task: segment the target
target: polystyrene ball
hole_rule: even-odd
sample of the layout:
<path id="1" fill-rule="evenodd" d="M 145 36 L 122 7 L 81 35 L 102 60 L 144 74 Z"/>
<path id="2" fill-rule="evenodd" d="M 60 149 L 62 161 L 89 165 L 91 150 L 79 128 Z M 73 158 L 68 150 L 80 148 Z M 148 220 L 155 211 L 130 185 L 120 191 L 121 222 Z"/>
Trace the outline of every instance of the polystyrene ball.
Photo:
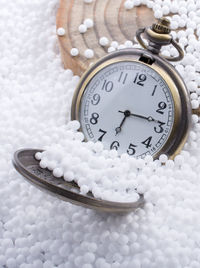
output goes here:
<path id="1" fill-rule="evenodd" d="M 65 34 L 65 29 L 62 27 L 61 27 L 57 29 L 57 34 L 60 36 L 64 36 Z"/>
<path id="2" fill-rule="evenodd" d="M 102 46 L 107 46 L 109 43 L 109 41 L 107 37 L 101 37 L 99 40 L 99 44 Z"/>
<path id="3" fill-rule="evenodd" d="M 84 53 L 85 57 L 89 59 L 93 58 L 94 56 L 94 51 L 91 49 L 86 49 Z"/>
<path id="4" fill-rule="evenodd" d="M 93 27 L 94 23 L 92 19 L 88 18 L 84 20 L 84 24 L 88 29 Z"/>
<path id="5" fill-rule="evenodd" d="M 80 34 L 81 33 L 85 33 L 87 30 L 87 26 L 85 24 L 81 24 L 78 29 L 79 29 Z"/>
<path id="6" fill-rule="evenodd" d="M 124 6 L 127 10 L 132 9 L 134 6 L 134 2 L 130 0 L 126 0 L 128 1 L 125 1 Z"/>

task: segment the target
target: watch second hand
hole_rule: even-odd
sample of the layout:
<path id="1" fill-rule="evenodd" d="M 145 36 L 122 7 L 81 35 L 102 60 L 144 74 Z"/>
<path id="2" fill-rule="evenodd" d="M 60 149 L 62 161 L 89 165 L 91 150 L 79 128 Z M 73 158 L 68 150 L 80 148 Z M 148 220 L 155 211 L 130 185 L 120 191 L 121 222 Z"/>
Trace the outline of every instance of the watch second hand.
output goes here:
<path id="1" fill-rule="evenodd" d="M 152 116 L 146 117 L 141 115 L 135 114 L 130 113 L 130 116 L 135 116 L 136 117 L 145 119 L 149 121 L 149 122 L 153 121 L 159 123 L 159 121 L 154 119 L 155 118 L 150 117 Z M 117 112 L 124 113 L 123 111 L 119 111 Z"/>

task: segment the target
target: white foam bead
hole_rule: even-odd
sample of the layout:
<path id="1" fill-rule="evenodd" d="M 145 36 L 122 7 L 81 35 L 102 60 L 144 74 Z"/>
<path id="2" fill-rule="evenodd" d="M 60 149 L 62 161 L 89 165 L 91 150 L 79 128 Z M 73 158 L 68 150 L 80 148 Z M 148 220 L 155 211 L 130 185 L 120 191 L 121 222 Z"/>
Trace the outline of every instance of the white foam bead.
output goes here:
<path id="1" fill-rule="evenodd" d="M 119 43 L 117 41 L 112 41 L 110 45 L 116 49 L 117 47 L 118 49 Z"/>
<path id="2" fill-rule="evenodd" d="M 196 33 L 199 38 L 200 34 L 200 28 L 198 28 L 196 32 Z"/>
<path id="3" fill-rule="evenodd" d="M 173 46 L 170 50 L 171 57 L 172 56 L 177 56 L 178 52 L 177 51 Z"/>
<path id="4" fill-rule="evenodd" d="M 82 132 L 78 132 L 74 134 L 74 139 L 79 141 L 83 141 L 84 139 L 84 134 Z"/>
<path id="5" fill-rule="evenodd" d="M 41 168 L 45 168 L 43 169 L 47 168 L 48 163 L 47 165 L 47 163 L 48 162 L 42 159 L 40 162 L 40 164 L 39 164 Z"/>
<path id="6" fill-rule="evenodd" d="M 200 81 L 200 76 L 198 79 L 197 76 L 195 81 L 197 86 L 196 91 L 197 94 L 200 95 L 200 87 L 199 89 Z"/>
<path id="7" fill-rule="evenodd" d="M 180 64 L 176 65 L 175 67 L 180 74 L 184 73 L 184 66 Z"/>
<path id="8" fill-rule="evenodd" d="M 163 16 L 163 11 L 161 9 L 157 9 L 156 11 L 155 9 L 154 15 L 156 19 L 162 18 Z"/>
<path id="9" fill-rule="evenodd" d="M 89 59 L 93 58 L 94 56 L 94 51 L 91 49 L 86 49 L 84 53 L 85 57 Z"/>
<path id="10" fill-rule="evenodd" d="M 87 263 L 85 265 L 84 263 L 82 267 L 85 268 L 93 268 L 93 266 L 91 264 Z"/>
<path id="11" fill-rule="evenodd" d="M 65 34 L 65 29 L 63 27 L 59 27 L 57 30 L 57 34 L 60 36 L 64 36 Z"/>
<path id="12" fill-rule="evenodd" d="M 107 37 L 101 37 L 99 40 L 99 44 L 102 46 L 107 46 L 109 43 L 109 41 Z"/>
<path id="13" fill-rule="evenodd" d="M 79 52 L 80 51 L 76 48 L 72 48 L 70 52 L 71 56 L 75 56 L 73 57 L 78 56 Z"/>
<path id="14" fill-rule="evenodd" d="M 199 119 L 198 115 L 194 114 L 192 114 L 192 121 L 194 124 L 198 123 Z"/>
<path id="15" fill-rule="evenodd" d="M 132 48 L 133 46 L 133 42 L 129 40 L 126 40 L 124 44 L 127 48 Z"/>
<path id="16" fill-rule="evenodd" d="M 6 260 L 5 256 L 1 255 L 0 256 L 0 263 L 2 267 L 6 264 Z"/>
<path id="17" fill-rule="evenodd" d="M 175 21 L 179 22 L 181 18 L 181 16 L 176 14 L 177 15 L 173 15 L 172 18 L 172 20 Z"/>
<path id="18" fill-rule="evenodd" d="M 126 0 L 128 1 L 125 1 L 124 5 L 125 9 L 129 10 L 133 8 L 134 6 L 134 2 L 130 0 Z"/>
<path id="19" fill-rule="evenodd" d="M 134 0 L 133 3 L 134 1 L 134 6 L 139 6 L 141 4 L 141 0 Z"/>
<path id="20" fill-rule="evenodd" d="M 184 65 L 189 65 L 187 64 L 193 65 L 196 61 L 195 57 L 190 53 L 187 53 L 182 61 L 183 66 Z"/>
<path id="21" fill-rule="evenodd" d="M 93 27 L 94 25 L 94 23 L 92 19 L 88 18 L 87 17 L 84 21 L 84 24 L 88 29 Z"/>
<path id="22" fill-rule="evenodd" d="M 182 28 L 186 26 L 186 21 L 184 19 L 180 19 L 178 24 L 180 25 L 178 26 Z"/>
<path id="23" fill-rule="evenodd" d="M 78 28 L 79 32 L 83 34 L 84 33 L 87 31 L 87 26 L 84 24 L 80 24 Z"/>
<path id="24" fill-rule="evenodd" d="M 168 15 L 170 11 L 169 7 L 166 5 L 165 4 L 162 8 L 163 15 Z"/>
<path id="25" fill-rule="evenodd" d="M 67 125 L 67 128 L 69 128 L 75 131 L 79 129 L 80 127 L 80 122 L 76 120 L 72 120 L 74 121 L 70 121 Z"/>
<path id="26" fill-rule="evenodd" d="M 188 3 L 187 8 L 189 12 L 192 11 L 196 11 L 196 5 L 191 3 L 192 4 L 189 4 Z"/>
<path id="27" fill-rule="evenodd" d="M 197 99 L 198 99 L 198 96 L 194 91 L 191 95 L 190 93 L 190 97 L 192 100 Z"/>
<path id="28" fill-rule="evenodd" d="M 162 2 L 162 6 L 163 5 L 171 6 L 171 1 L 169 0 L 165 0 Z"/>
<path id="29" fill-rule="evenodd" d="M 108 53 L 114 52 L 116 49 L 114 47 L 110 46 L 108 49 Z"/>
<path id="30" fill-rule="evenodd" d="M 182 30 L 181 30 L 177 32 L 177 36 L 179 39 L 183 37 L 186 37 L 186 32 Z"/>
<path id="31" fill-rule="evenodd" d="M 89 252 L 85 253 L 85 255 L 83 257 L 85 262 L 89 264 L 93 263 L 95 260 L 95 255 L 93 253 Z"/>
<path id="32" fill-rule="evenodd" d="M 139 194 L 144 194 L 147 190 L 145 186 L 145 182 L 144 185 L 139 185 L 137 188 L 138 195 Z M 135 196 L 135 200 L 133 201 L 137 201 L 138 200 L 138 196 L 136 194 Z"/>
<path id="33" fill-rule="evenodd" d="M 96 142 L 95 144 L 94 142 L 93 150 L 98 153 L 102 152 L 103 150 L 103 144 L 100 142 Z"/>
<path id="34" fill-rule="evenodd" d="M 86 194 L 89 192 L 89 187 L 86 185 L 82 185 L 80 188 L 81 194 L 85 195 Z"/>
<path id="35" fill-rule="evenodd" d="M 54 266 L 52 262 L 50 261 L 45 261 L 43 264 L 43 268 L 54 268 Z"/>
<path id="36" fill-rule="evenodd" d="M 188 17 L 196 22 L 198 22 L 198 18 L 199 19 L 196 15 L 196 12 L 192 11 L 191 10 L 188 14 Z"/>
<path id="37" fill-rule="evenodd" d="M 126 46 L 122 44 L 118 46 L 118 50 L 121 50 L 126 48 Z"/>
<path id="38" fill-rule="evenodd" d="M 153 161 L 153 157 L 150 155 L 145 156 L 145 159 L 144 159 L 146 163 L 149 163 Z"/>
<path id="39" fill-rule="evenodd" d="M 178 28 L 178 22 L 176 21 L 172 21 L 171 24 L 171 29 L 175 30 L 176 29 Z"/>
<path id="40" fill-rule="evenodd" d="M 196 109 L 199 108 L 199 101 L 197 100 L 193 100 L 191 101 L 192 109 Z"/>
<path id="41" fill-rule="evenodd" d="M 182 6 L 180 6 L 180 9 L 179 7 L 178 12 L 180 15 L 187 14 L 187 12 L 188 12 L 186 8 Z"/>
<path id="42" fill-rule="evenodd" d="M 187 46 L 186 49 L 187 52 L 192 53 L 194 52 L 194 47 L 192 46 Z"/>
<path id="43" fill-rule="evenodd" d="M 194 34 L 194 29 L 191 27 L 187 27 L 186 32 L 187 37 L 188 36 L 192 34 Z"/>
<path id="44" fill-rule="evenodd" d="M 196 62 L 194 66 L 195 67 L 195 71 L 200 72 L 200 62 Z"/>
<path id="45" fill-rule="evenodd" d="M 173 13 L 177 13 L 179 8 L 178 4 L 176 2 L 172 2 L 170 7 L 170 11 Z"/>
<path id="46" fill-rule="evenodd" d="M 34 260 L 33 263 L 33 268 L 43 268 L 43 262 L 40 260 Z"/>
<path id="47" fill-rule="evenodd" d="M 42 153 L 41 152 L 37 152 L 35 155 L 35 157 L 37 160 L 41 160 Z"/>
<path id="48" fill-rule="evenodd" d="M 93 0 L 84 0 L 85 3 L 89 4 L 93 2 Z"/>
<path id="49" fill-rule="evenodd" d="M 163 154 L 162 153 L 159 157 L 160 162 L 162 163 L 166 163 L 166 162 L 168 159 L 167 155 Z"/>
<path id="50" fill-rule="evenodd" d="M 170 52 L 167 50 L 163 50 L 162 53 L 163 56 L 165 56 L 169 57 L 170 56 Z"/>
<path id="51" fill-rule="evenodd" d="M 178 165 L 182 165 L 184 163 L 184 159 L 183 156 L 179 155 L 177 155 L 174 159 L 175 164 Z"/>
<path id="52" fill-rule="evenodd" d="M 192 140 L 196 140 L 197 136 L 195 132 L 194 131 L 190 131 L 189 136 Z"/>
<path id="53" fill-rule="evenodd" d="M 171 34 L 174 40 L 175 39 L 177 38 L 177 33 L 175 31 L 171 31 Z"/>
<path id="54" fill-rule="evenodd" d="M 13 258 L 8 258 L 6 262 L 6 266 L 9 268 L 16 268 L 17 267 L 16 264 L 16 260 Z"/>
<path id="55" fill-rule="evenodd" d="M 53 170 L 53 174 L 55 177 L 59 177 L 58 178 L 63 176 L 63 170 L 60 168 L 56 168 Z"/>
<path id="56" fill-rule="evenodd" d="M 174 167 L 174 161 L 169 159 L 170 160 L 167 160 L 165 164 L 167 168 L 171 168 L 170 169 Z"/>
<path id="57" fill-rule="evenodd" d="M 147 7 L 149 8 L 153 8 L 154 2 L 150 0 L 147 0 Z"/>

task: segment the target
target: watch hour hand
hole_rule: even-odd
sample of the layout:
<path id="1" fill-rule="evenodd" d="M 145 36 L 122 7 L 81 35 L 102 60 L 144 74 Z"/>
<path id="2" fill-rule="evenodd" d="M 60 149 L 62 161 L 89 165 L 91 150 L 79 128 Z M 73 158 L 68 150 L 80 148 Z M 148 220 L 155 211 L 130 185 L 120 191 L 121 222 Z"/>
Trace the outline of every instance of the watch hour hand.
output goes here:
<path id="1" fill-rule="evenodd" d="M 121 122 L 119 127 L 115 128 L 116 134 L 114 135 L 116 135 L 121 132 L 123 124 L 124 124 L 125 120 L 129 115 L 130 117 L 130 111 L 126 110 L 125 112 L 121 112 L 124 114 L 124 117 L 122 121 Z"/>
<path id="2" fill-rule="evenodd" d="M 120 125 L 120 126 L 115 129 L 116 133 L 115 135 L 116 135 L 121 132 L 122 126 L 124 124 L 126 117 L 125 115 L 124 117 Z"/>
<path id="3" fill-rule="evenodd" d="M 117 127 L 115 130 L 116 132 L 115 136 L 119 133 L 121 132 L 121 127 Z"/>

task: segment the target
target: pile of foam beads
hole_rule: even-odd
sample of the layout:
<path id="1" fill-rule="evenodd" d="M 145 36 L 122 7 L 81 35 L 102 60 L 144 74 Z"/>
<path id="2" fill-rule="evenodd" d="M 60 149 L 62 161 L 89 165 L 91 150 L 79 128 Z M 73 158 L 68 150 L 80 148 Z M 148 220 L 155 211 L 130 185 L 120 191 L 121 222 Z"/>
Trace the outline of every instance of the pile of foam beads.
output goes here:
<path id="1" fill-rule="evenodd" d="M 79 78 L 73 75 L 72 71 L 63 69 L 59 52 L 55 26 L 55 12 L 58 6 L 58 0 L 24 0 L 9 1 L 1 0 L 0 47 L 1 62 L 0 71 L 0 105 L 1 109 L 0 136 L 1 145 L 0 150 L 0 267 L 13 268 L 131 268 L 200 268 L 200 235 L 199 231 L 200 219 L 200 172 L 200 127 L 198 116 L 193 115 L 192 119 L 193 123 L 189 138 L 182 152 L 172 162 L 163 155 L 154 162 L 150 157 L 143 160 L 131 159 L 123 154 L 120 159 L 115 152 L 103 150 L 102 144 L 82 143 L 83 135 L 77 131 L 78 122 L 70 122 L 70 110 L 72 97 Z M 12 155 L 18 148 L 44 148 L 44 154 L 37 156 L 41 166 L 50 168 L 58 178 L 63 174 L 68 180 L 72 179 L 78 174 L 77 180 L 84 195 L 94 185 L 94 195 L 99 198 L 108 198 L 114 186 L 116 194 L 125 200 L 130 198 L 129 191 L 138 188 L 132 193 L 133 200 L 137 199 L 137 192 L 143 193 L 146 201 L 145 207 L 127 215 L 116 215 L 100 213 L 64 202 L 48 195 L 27 184 L 12 166 Z M 140 4 L 145 4 L 154 11 L 155 17 L 172 13 L 173 36 L 185 49 L 185 58 L 174 66 L 184 78 L 190 93 L 193 108 L 199 107 L 200 61 L 200 24 L 199 20 L 200 8 L 200 1 L 180 1 L 156 0 L 154 1 L 133 1 L 133 7 Z M 99 160 L 105 168 L 105 181 L 98 180 L 99 168 Z M 175 51 L 170 47 L 162 49 L 165 55 L 174 55 Z M 91 162 L 82 161 L 86 153 Z M 75 170 L 76 161 L 79 161 L 79 169 Z M 114 181 L 110 180 L 112 176 L 118 178 Z M 85 0 L 85 5 L 93 1 Z M 127 176 L 120 176 L 122 171 Z M 129 168 L 133 165 L 133 172 Z"/>

